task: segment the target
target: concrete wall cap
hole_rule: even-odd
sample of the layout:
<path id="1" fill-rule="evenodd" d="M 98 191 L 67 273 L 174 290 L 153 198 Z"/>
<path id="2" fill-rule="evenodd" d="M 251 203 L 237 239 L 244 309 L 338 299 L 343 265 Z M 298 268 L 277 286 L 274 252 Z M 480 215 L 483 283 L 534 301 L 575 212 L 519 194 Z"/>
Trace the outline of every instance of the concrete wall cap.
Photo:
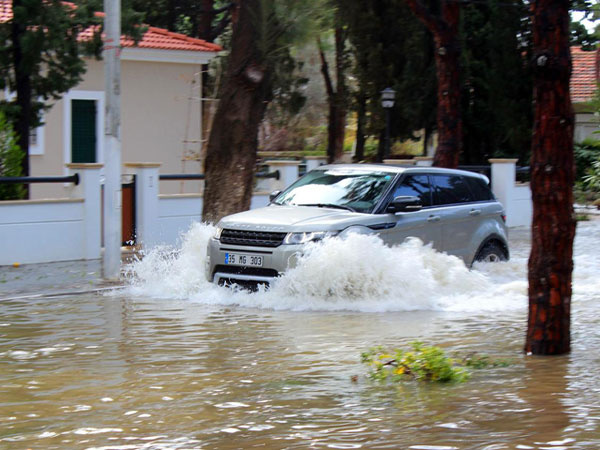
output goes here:
<path id="1" fill-rule="evenodd" d="M 101 163 L 69 163 L 65 166 L 69 169 L 100 169 L 104 167 L 105 166 Z"/>
<path id="2" fill-rule="evenodd" d="M 412 159 L 385 159 L 383 160 L 384 164 L 388 164 L 407 165 L 414 165 L 415 161 Z"/>
<path id="3" fill-rule="evenodd" d="M 51 204 L 57 204 L 64 203 L 62 204 L 73 203 L 83 203 L 85 199 L 81 198 L 59 198 L 55 199 L 46 199 L 24 200 L 9 200 L 0 202 L 0 207 L 4 206 L 23 205 Z"/>
<path id="4" fill-rule="evenodd" d="M 159 168 L 162 164 L 163 163 L 155 162 L 126 162 L 123 164 L 125 167 L 132 168 Z"/>
<path id="5" fill-rule="evenodd" d="M 203 198 L 203 194 L 201 193 L 184 193 L 182 194 L 159 194 L 158 198 L 162 200 L 175 199 L 186 199 Z"/>
<path id="6" fill-rule="evenodd" d="M 273 166 L 292 166 L 296 165 L 297 166 L 301 164 L 301 162 L 300 161 L 292 160 L 268 160 L 270 161 L 265 161 L 264 165 Z"/>

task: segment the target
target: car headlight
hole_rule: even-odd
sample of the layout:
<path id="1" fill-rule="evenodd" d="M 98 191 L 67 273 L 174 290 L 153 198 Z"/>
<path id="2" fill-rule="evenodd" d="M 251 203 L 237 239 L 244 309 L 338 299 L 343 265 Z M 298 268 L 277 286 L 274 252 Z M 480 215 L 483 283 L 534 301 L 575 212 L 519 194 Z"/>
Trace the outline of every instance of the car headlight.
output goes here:
<path id="1" fill-rule="evenodd" d="M 304 244 L 313 241 L 318 241 L 323 239 L 327 237 L 331 237 L 335 236 L 338 232 L 332 232 L 329 231 L 325 232 L 306 232 L 288 233 L 284 239 L 283 244 L 287 244 L 294 245 Z"/>
<path id="2" fill-rule="evenodd" d="M 219 240 L 223 229 L 222 227 L 216 227 L 215 232 L 213 236 L 214 239 Z"/>

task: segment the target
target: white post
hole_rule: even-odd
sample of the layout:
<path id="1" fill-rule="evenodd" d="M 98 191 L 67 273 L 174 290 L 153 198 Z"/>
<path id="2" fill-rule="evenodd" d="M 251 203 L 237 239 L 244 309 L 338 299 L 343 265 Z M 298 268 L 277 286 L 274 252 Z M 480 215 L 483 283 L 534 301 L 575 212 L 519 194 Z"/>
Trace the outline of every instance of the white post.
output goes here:
<path id="1" fill-rule="evenodd" d="M 512 219 L 511 203 L 512 193 L 515 186 L 516 176 L 516 167 L 517 159 L 490 159 L 489 161 L 491 165 L 491 187 L 493 192 L 496 197 L 504 207 L 508 219 Z"/>
<path id="2" fill-rule="evenodd" d="M 75 163 L 66 165 L 70 175 L 78 174 L 79 178 L 79 184 L 74 186 L 71 191 L 71 197 L 84 198 L 84 214 L 83 219 L 84 225 L 84 259 L 99 259 L 101 255 L 101 199 L 100 172 L 103 166 L 102 164 L 92 163 Z"/>
<path id="3" fill-rule="evenodd" d="M 415 164 L 417 166 L 424 166 L 431 167 L 433 164 L 433 157 L 427 156 L 420 156 L 414 158 Z"/>
<path id="4" fill-rule="evenodd" d="M 158 240 L 158 220 L 159 214 L 158 210 L 159 194 L 159 173 L 160 163 L 125 163 L 124 165 L 130 173 L 134 173 L 136 177 L 135 185 L 136 242 L 142 245 L 144 250 L 148 250 L 157 244 Z"/>
<path id="5" fill-rule="evenodd" d="M 325 156 L 307 156 L 303 159 L 305 159 L 306 167 L 306 172 L 308 172 L 318 167 L 327 163 L 327 157 Z"/>
<path id="6" fill-rule="evenodd" d="M 120 19 L 121 6 L 120 0 L 104 0 L 105 20 L 104 18 L 105 36 L 103 57 L 105 70 L 105 95 L 106 99 L 105 114 L 105 132 L 104 136 L 105 162 L 104 211 L 104 242 L 103 275 L 105 279 L 119 280 L 121 256 L 120 251 L 122 239 L 121 232 L 122 199 L 121 180 L 121 150 L 120 127 Z"/>
<path id="7" fill-rule="evenodd" d="M 282 190 L 289 186 L 299 178 L 299 167 L 300 163 L 299 161 L 285 160 L 273 160 L 264 162 L 269 168 L 269 172 L 279 171 L 280 175 L 279 180 L 271 179 L 271 191 Z"/>

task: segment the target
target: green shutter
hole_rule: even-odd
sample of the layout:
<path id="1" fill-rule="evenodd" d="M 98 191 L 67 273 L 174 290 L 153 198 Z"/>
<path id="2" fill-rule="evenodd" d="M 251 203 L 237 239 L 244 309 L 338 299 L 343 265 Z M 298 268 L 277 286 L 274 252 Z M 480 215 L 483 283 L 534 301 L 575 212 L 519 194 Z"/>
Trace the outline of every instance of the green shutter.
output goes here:
<path id="1" fill-rule="evenodd" d="M 71 153 L 73 163 L 93 163 L 97 162 L 96 147 L 96 102 L 93 100 L 71 100 Z"/>

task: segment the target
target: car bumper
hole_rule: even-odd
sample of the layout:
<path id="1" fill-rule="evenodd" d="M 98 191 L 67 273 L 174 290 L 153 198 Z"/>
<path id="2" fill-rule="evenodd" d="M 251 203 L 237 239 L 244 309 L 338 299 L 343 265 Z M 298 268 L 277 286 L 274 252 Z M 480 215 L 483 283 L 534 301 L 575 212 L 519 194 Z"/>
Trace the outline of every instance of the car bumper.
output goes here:
<path id="1" fill-rule="evenodd" d="M 221 244 L 218 240 L 211 238 L 208 244 L 205 271 L 206 277 L 208 281 L 220 284 L 238 284 L 242 285 L 253 284 L 268 284 L 288 269 L 295 266 L 298 258 L 302 251 L 303 245 L 281 245 L 273 248 L 267 247 L 242 246 L 226 244 Z M 257 267 L 227 264 L 225 256 L 229 253 L 234 253 L 262 257 L 262 265 Z"/>

